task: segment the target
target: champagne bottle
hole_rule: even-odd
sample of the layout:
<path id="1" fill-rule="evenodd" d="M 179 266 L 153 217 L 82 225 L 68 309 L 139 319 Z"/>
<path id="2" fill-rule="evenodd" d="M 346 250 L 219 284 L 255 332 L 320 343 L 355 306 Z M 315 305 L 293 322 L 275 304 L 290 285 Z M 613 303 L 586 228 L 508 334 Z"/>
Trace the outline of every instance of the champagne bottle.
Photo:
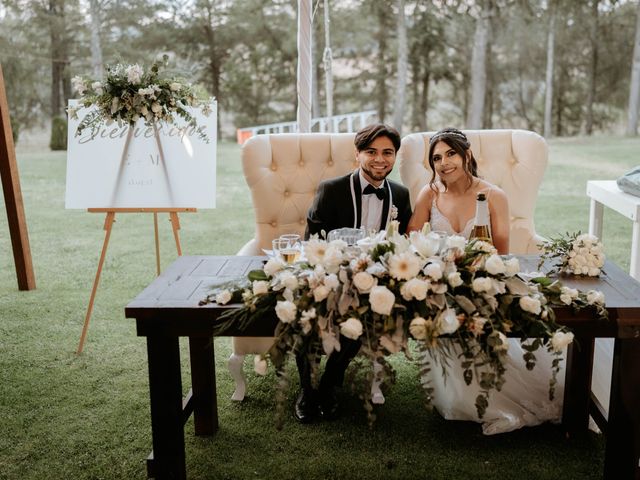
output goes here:
<path id="1" fill-rule="evenodd" d="M 477 193 L 476 210 L 474 225 L 469 238 L 470 240 L 475 239 L 481 240 L 486 242 L 493 243 L 492 240 L 489 218 L 489 213 L 488 202 L 485 193 Z"/>

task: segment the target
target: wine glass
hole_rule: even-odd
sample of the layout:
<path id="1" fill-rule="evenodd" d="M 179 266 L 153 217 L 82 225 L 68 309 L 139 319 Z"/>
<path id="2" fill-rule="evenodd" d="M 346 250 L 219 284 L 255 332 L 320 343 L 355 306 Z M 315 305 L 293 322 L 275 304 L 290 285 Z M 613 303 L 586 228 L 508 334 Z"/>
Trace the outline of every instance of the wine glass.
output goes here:
<path id="1" fill-rule="evenodd" d="M 302 246 L 299 235 L 293 234 L 286 234 L 273 241 L 274 249 L 277 248 L 277 255 L 285 261 L 286 263 L 291 264 L 295 263 L 300 257 Z"/>

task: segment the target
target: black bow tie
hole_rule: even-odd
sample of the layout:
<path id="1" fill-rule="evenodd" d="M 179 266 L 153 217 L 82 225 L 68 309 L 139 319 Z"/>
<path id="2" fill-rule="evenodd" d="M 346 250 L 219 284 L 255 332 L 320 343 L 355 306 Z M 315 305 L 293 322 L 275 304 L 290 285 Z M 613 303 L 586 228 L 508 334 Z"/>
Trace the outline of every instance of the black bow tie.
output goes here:
<path id="1" fill-rule="evenodd" d="M 386 196 L 386 190 L 384 187 L 380 188 L 376 188 L 372 185 L 370 184 L 365 187 L 365 188 L 362 195 L 366 195 L 375 194 L 379 200 L 383 200 Z"/>

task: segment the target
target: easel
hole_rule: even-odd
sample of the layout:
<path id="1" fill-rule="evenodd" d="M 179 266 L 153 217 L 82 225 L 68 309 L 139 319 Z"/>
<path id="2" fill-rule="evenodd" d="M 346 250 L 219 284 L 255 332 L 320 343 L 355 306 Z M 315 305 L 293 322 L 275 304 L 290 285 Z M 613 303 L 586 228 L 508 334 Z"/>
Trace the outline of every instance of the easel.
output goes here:
<path id="1" fill-rule="evenodd" d="M 26 222 L 15 153 L 15 149 L 9 115 L 9 111 L 1 65 L 0 68 L 0 176 L 3 190 L 15 265 L 19 290 L 31 290 L 36 288 Z"/>
<path id="2" fill-rule="evenodd" d="M 89 302 L 86 313 L 82 332 L 76 354 L 82 353 L 85 340 L 100 278 L 113 225 L 116 213 L 153 213 L 157 273 L 159 276 L 161 270 L 160 265 L 159 240 L 158 229 L 158 213 L 169 213 L 178 256 L 182 255 L 178 231 L 180 228 L 178 212 L 197 212 L 196 208 L 89 208 L 87 212 L 94 213 L 106 213 L 104 226 L 105 236 Z"/>

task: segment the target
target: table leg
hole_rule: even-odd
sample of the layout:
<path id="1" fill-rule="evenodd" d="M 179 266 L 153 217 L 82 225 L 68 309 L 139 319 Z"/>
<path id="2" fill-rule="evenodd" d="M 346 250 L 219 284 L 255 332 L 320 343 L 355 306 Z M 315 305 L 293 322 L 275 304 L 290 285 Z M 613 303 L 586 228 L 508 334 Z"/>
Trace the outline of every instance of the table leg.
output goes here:
<path id="1" fill-rule="evenodd" d="M 567 348 L 567 362 L 562 421 L 563 427 L 568 434 L 572 434 L 587 431 L 589 423 L 589 404 L 591 392 L 591 381 L 594 347 L 594 338 L 577 334 L 573 343 Z"/>
<path id="2" fill-rule="evenodd" d="M 182 406 L 182 391 L 180 367 L 179 342 L 177 336 L 149 335 L 147 340 L 151 417 L 153 448 L 153 465 L 151 469 L 154 473 L 155 480 L 170 479 L 186 479 L 186 471 Z"/>
<path id="3" fill-rule="evenodd" d="M 590 201 L 589 229 L 589 234 L 594 235 L 601 239 L 602 238 L 603 224 L 603 214 L 604 208 L 602 204 L 592 198 Z"/>
<path id="4" fill-rule="evenodd" d="M 631 251 L 630 270 L 630 275 L 637 280 L 640 280 L 640 256 L 639 252 L 640 246 L 640 224 L 637 219 L 633 222 L 632 237 Z"/>
<path id="5" fill-rule="evenodd" d="M 189 337 L 191 369 L 193 395 L 192 399 L 194 407 L 194 422 L 196 435 L 213 435 L 218 429 L 218 421 L 214 350 L 213 337 Z"/>
<path id="6" fill-rule="evenodd" d="M 606 441 L 604 479 L 631 479 L 640 480 L 640 338 L 631 339 L 615 339 L 609 414 Z"/>

